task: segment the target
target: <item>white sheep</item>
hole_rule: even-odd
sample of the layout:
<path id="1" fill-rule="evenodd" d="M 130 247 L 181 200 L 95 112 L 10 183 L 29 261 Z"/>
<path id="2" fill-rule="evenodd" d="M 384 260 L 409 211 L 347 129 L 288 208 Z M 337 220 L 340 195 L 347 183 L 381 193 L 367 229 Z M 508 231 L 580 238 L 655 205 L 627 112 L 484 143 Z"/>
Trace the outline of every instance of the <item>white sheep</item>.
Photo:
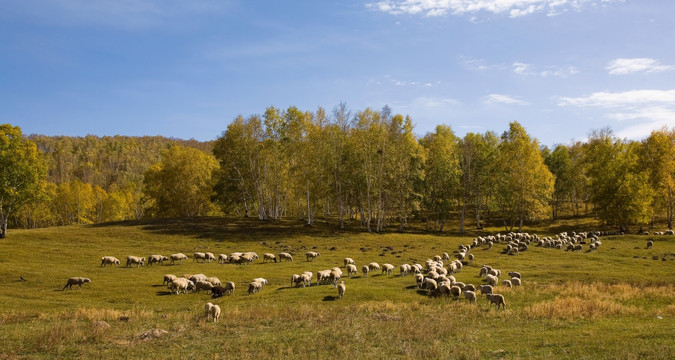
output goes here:
<path id="1" fill-rule="evenodd" d="M 368 275 L 369 270 L 369 266 L 367 265 L 363 265 L 362 268 L 363 277 L 367 277 Z"/>
<path id="2" fill-rule="evenodd" d="M 489 285 L 493 286 L 497 286 L 498 282 L 498 278 L 496 276 L 492 275 L 487 275 L 486 279 L 488 284 Z"/>
<path id="3" fill-rule="evenodd" d="M 201 290 L 211 291 L 214 287 L 214 285 L 207 281 L 197 280 L 199 281 L 194 282 L 197 293 L 198 292 Z"/>
<path id="4" fill-rule="evenodd" d="M 408 264 L 403 264 L 401 265 L 400 266 L 400 275 L 403 276 L 404 276 L 412 272 L 412 269 L 410 265 Z"/>
<path id="5" fill-rule="evenodd" d="M 317 271 L 317 285 L 319 285 L 330 279 L 331 274 L 331 270 L 319 270 L 321 271 Z"/>
<path id="6" fill-rule="evenodd" d="M 196 283 L 198 281 L 207 281 L 207 276 L 203 274 L 193 274 L 195 275 L 191 275 L 188 279 Z"/>
<path id="7" fill-rule="evenodd" d="M 215 261 L 216 259 L 213 253 L 209 252 L 205 252 L 205 260 L 210 263 L 211 261 Z"/>
<path id="8" fill-rule="evenodd" d="M 248 252 L 250 253 L 245 253 L 240 256 L 240 262 L 245 264 L 252 263 L 256 260 L 258 259 L 257 254 Z"/>
<path id="9" fill-rule="evenodd" d="M 499 310 L 500 303 L 505 311 L 505 300 L 503 295 L 499 294 L 487 294 L 486 296 L 488 301 L 490 302 L 489 306 L 490 308 L 492 304 L 496 304 L 497 310 Z"/>
<path id="10" fill-rule="evenodd" d="M 350 264 L 355 265 L 355 261 L 351 258 L 348 257 L 344 258 L 344 263 L 345 267 Z"/>
<path id="11" fill-rule="evenodd" d="M 101 259 L 101 263 L 100 267 L 103 267 L 109 264 L 111 268 L 113 264 L 117 267 L 120 265 L 120 260 L 112 256 L 103 256 Z"/>
<path id="12" fill-rule="evenodd" d="M 170 274 L 166 274 L 164 277 L 163 285 L 167 285 L 172 281 L 178 278 L 174 275 Z"/>
<path id="13" fill-rule="evenodd" d="M 417 284 L 417 288 L 420 289 L 421 289 L 422 285 L 423 285 L 424 277 L 422 274 L 417 273 L 416 275 L 415 273 L 415 279 Z"/>
<path id="14" fill-rule="evenodd" d="M 299 275 L 299 278 L 296 283 L 296 286 L 299 286 L 299 284 L 302 284 L 302 287 L 311 286 L 312 273 L 310 272 L 306 272 L 304 273 Z"/>
<path id="15" fill-rule="evenodd" d="M 521 279 L 517 277 L 513 277 L 512 276 L 511 281 L 514 287 L 515 286 L 521 286 Z"/>
<path id="16" fill-rule="evenodd" d="M 432 279 L 428 278 L 425 278 L 424 283 L 424 285 L 425 289 L 429 291 L 430 293 L 434 291 L 438 288 L 438 285 L 436 281 Z"/>
<path id="17" fill-rule="evenodd" d="M 205 313 L 207 317 L 207 322 L 211 316 L 212 317 L 214 322 L 217 322 L 220 316 L 221 312 L 221 311 L 220 307 L 209 302 L 205 306 Z"/>
<path id="18" fill-rule="evenodd" d="M 78 289 L 82 289 L 82 284 L 89 283 L 92 281 L 88 278 L 80 277 L 72 277 L 67 280 L 67 284 L 63 287 L 62 291 L 64 291 L 68 287 L 71 291 L 73 285 L 78 285 Z"/>
<path id="19" fill-rule="evenodd" d="M 126 266 L 124 267 L 129 267 L 132 265 L 137 265 L 137 268 L 144 265 L 146 260 L 145 257 L 129 256 L 127 257 Z"/>
<path id="20" fill-rule="evenodd" d="M 170 292 L 174 292 L 174 290 L 176 294 L 180 294 L 180 292 L 186 293 L 192 288 L 194 288 L 194 282 L 184 278 L 177 278 L 169 283 L 169 288 Z"/>
<path id="21" fill-rule="evenodd" d="M 321 254 L 318 252 L 310 251 L 305 253 L 306 257 L 307 262 L 315 260 Z"/>
<path id="22" fill-rule="evenodd" d="M 268 261 L 274 261 L 276 264 L 277 260 L 277 259 L 275 255 L 271 253 L 264 253 L 263 256 L 263 263 L 267 262 Z"/>
<path id="23" fill-rule="evenodd" d="M 503 280 L 502 282 L 502 286 L 503 285 L 507 287 L 510 288 L 512 287 L 512 283 L 511 280 Z"/>
<path id="24" fill-rule="evenodd" d="M 468 254 L 467 258 L 469 263 L 473 263 L 474 259 L 475 258 L 473 254 Z"/>
<path id="25" fill-rule="evenodd" d="M 224 289 L 225 293 L 230 294 L 228 295 L 233 295 L 235 290 L 235 283 L 230 281 L 231 282 L 226 282 L 224 285 Z"/>
<path id="26" fill-rule="evenodd" d="M 391 275 L 395 268 L 394 265 L 386 263 L 388 264 L 382 264 L 382 274 Z"/>
<path id="27" fill-rule="evenodd" d="M 343 281 L 342 280 L 338 286 L 337 284 L 338 295 L 339 299 L 343 299 L 344 294 L 346 289 L 345 282 Z"/>
<path id="28" fill-rule="evenodd" d="M 226 254 L 219 254 L 218 259 L 218 263 L 221 264 L 225 264 L 223 263 L 227 262 L 228 258 Z"/>
<path id="29" fill-rule="evenodd" d="M 521 274 L 518 272 L 508 272 L 508 276 L 511 277 L 516 277 L 520 279 L 521 278 Z"/>
<path id="30" fill-rule="evenodd" d="M 493 287 L 490 285 L 479 285 L 478 289 L 480 290 L 481 294 L 481 295 L 492 294 L 493 290 Z"/>
<path id="31" fill-rule="evenodd" d="M 454 299 L 456 299 L 460 296 L 462 292 L 461 287 L 457 286 L 458 285 L 454 285 L 450 288 L 450 292 Z"/>
<path id="32" fill-rule="evenodd" d="M 476 295 L 474 291 L 464 291 L 464 295 L 465 297 L 469 302 L 470 304 L 473 300 L 474 303 L 477 303 L 476 299 Z"/>
<path id="33" fill-rule="evenodd" d="M 338 281 L 340 281 L 342 274 L 343 274 L 340 268 L 334 268 L 330 270 L 329 278 L 330 282 L 334 284 L 333 285 L 337 284 Z"/>
<path id="34" fill-rule="evenodd" d="M 291 254 L 284 252 L 282 252 L 278 254 L 279 260 L 280 263 L 283 260 L 287 260 L 293 262 L 293 258 Z"/>
<path id="35" fill-rule="evenodd" d="M 158 263 L 159 265 L 163 265 L 163 262 L 169 259 L 165 256 L 161 255 L 150 255 L 148 258 L 148 266 L 152 266 L 153 263 Z"/>
<path id="36" fill-rule="evenodd" d="M 209 277 L 205 280 L 215 286 L 222 285 L 221 281 L 216 277 Z"/>
<path id="37" fill-rule="evenodd" d="M 168 257 L 171 259 L 171 264 L 174 264 L 175 261 L 180 261 L 180 264 L 182 264 L 182 261 L 189 258 L 187 256 L 181 253 L 175 253 L 177 254 L 172 254 Z"/>
<path id="38" fill-rule="evenodd" d="M 651 241 L 647 241 L 647 249 L 651 249 L 653 245 L 653 241 L 649 240 Z"/>
<path id="39" fill-rule="evenodd" d="M 203 252 L 195 252 L 193 256 L 193 262 L 197 261 L 198 263 L 198 260 L 202 260 L 202 263 L 206 262 L 206 254 Z"/>
<path id="40" fill-rule="evenodd" d="M 297 274 L 293 274 L 291 277 L 291 287 L 296 286 L 298 286 L 300 282 L 300 275 Z"/>
<path id="41" fill-rule="evenodd" d="M 368 266 L 370 271 L 380 270 L 381 269 L 379 264 L 376 262 L 371 262 Z"/>
<path id="42" fill-rule="evenodd" d="M 260 292 L 264 286 L 261 282 L 256 281 L 252 281 L 249 285 L 248 290 L 248 294 L 254 294 Z"/>
<path id="43" fill-rule="evenodd" d="M 347 264 L 346 267 L 347 272 L 349 277 L 352 278 L 350 277 L 356 276 L 357 272 L 357 267 L 353 264 Z"/>

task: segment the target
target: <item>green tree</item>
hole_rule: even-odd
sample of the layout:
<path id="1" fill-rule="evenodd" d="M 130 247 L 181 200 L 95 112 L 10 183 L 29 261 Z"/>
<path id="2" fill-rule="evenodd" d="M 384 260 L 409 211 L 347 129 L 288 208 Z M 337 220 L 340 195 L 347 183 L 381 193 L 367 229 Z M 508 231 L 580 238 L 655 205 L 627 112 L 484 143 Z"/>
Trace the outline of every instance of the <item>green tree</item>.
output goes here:
<path id="1" fill-rule="evenodd" d="M 36 145 L 31 141 L 24 139 L 20 128 L 7 124 L 1 124 L 0 130 L 0 238 L 6 237 L 7 225 L 9 217 L 27 203 L 38 200 L 46 183 L 47 166 L 39 155 Z"/>
<path id="2" fill-rule="evenodd" d="M 495 191 L 495 186 L 498 181 L 495 175 L 499 140 L 493 132 L 489 131 L 484 134 L 467 133 L 461 143 L 461 154 L 460 158 L 461 174 L 462 209 L 460 215 L 460 232 L 464 233 L 465 218 L 468 211 L 473 210 L 477 229 L 482 229 L 482 220 L 486 218 L 493 206 L 491 200 Z"/>
<path id="3" fill-rule="evenodd" d="M 211 200 L 213 193 L 212 173 L 217 169 L 217 162 L 212 156 L 198 150 L 177 145 L 173 145 L 162 151 L 160 162 L 152 166 L 146 171 L 144 183 L 145 187 L 144 192 L 149 201 L 149 211 L 151 215 L 163 217 L 190 217 L 216 214 L 216 209 Z"/>
<path id="4" fill-rule="evenodd" d="M 656 196 L 654 198 L 654 208 L 665 211 L 668 229 L 673 229 L 673 215 L 675 207 L 675 129 L 663 128 L 652 132 L 648 138 L 643 142 L 644 149 L 641 162 L 645 167 L 650 177 L 652 187 Z"/>
<path id="5" fill-rule="evenodd" d="M 545 157 L 545 162 L 551 172 L 555 177 L 554 189 L 551 202 L 552 212 L 552 219 L 557 220 L 559 211 L 565 202 L 571 198 L 574 187 L 573 188 L 572 171 L 572 161 L 568 149 L 565 145 L 559 145 Z"/>
<path id="6" fill-rule="evenodd" d="M 507 230 L 511 231 L 515 225 L 516 220 L 519 224 L 518 228 L 521 232 L 523 224 L 526 219 L 536 220 L 545 217 L 546 209 L 553 190 L 554 180 L 553 176 L 544 163 L 537 139 L 531 139 L 522 126 L 517 122 L 511 122 L 508 131 L 502 135 L 502 141 L 499 146 L 499 155 L 496 163 L 499 179 L 497 193 L 498 204 Z"/>
<path id="7" fill-rule="evenodd" d="M 424 206 L 434 223 L 434 230 L 443 231 L 445 225 L 455 204 L 455 196 L 458 192 L 460 181 L 460 146 L 458 140 L 449 126 L 443 125 L 438 125 L 433 133 L 428 134 L 419 141 L 427 152 L 424 169 L 425 173 L 423 199 Z"/>

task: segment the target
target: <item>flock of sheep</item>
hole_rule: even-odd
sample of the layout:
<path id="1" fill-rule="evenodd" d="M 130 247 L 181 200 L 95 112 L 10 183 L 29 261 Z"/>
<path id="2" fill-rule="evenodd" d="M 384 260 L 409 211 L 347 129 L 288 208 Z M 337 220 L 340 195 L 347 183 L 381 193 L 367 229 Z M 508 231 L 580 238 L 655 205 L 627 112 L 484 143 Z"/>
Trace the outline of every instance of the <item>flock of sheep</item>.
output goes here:
<path id="1" fill-rule="evenodd" d="M 471 244 L 461 245 L 454 251 L 452 256 L 446 252 L 426 260 L 424 265 L 417 263 L 410 264 L 404 263 L 399 266 L 400 276 L 413 275 L 418 291 L 427 293 L 430 297 L 441 297 L 459 299 L 462 295 L 470 303 L 477 304 L 477 292 L 485 296 L 490 306 L 495 303 L 497 310 L 506 308 L 504 295 L 493 292 L 500 285 L 508 288 L 522 285 L 522 276 L 518 271 L 507 272 L 508 277 L 499 283 L 502 271 L 485 264 L 480 267 L 479 276 L 485 284 L 475 285 L 457 281 L 455 275 L 476 259 L 470 250 L 479 247 L 492 248 L 495 243 L 505 244 L 502 254 L 515 255 L 528 250 L 530 246 L 570 251 L 581 251 L 586 243 L 590 246 L 588 251 L 596 250 L 602 245 L 599 236 L 606 235 L 600 232 L 568 233 L 564 232 L 552 237 L 540 237 L 535 234 L 521 233 L 498 234 L 474 238 Z M 208 277 L 203 274 L 186 274 L 180 277 L 170 274 L 166 274 L 163 283 L 172 294 L 207 291 L 214 299 L 226 295 L 233 295 L 236 287 L 234 282 L 222 282 L 216 277 Z M 315 285 L 332 284 L 337 290 L 339 299 L 343 299 L 346 289 L 342 267 L 336 266 L 330 269 L 317 271 Z M 151 255 L 147 258 L 129 255 L 126 260 L 125 267 L 161 265 L 168 261 L 172 264 L 179 263 L 189 258 L 185 254 L 176 253 L 169 256 Z M 246 264 L 255 262 L 260 257 L 254 252 L 235 252 L 228 255 L 220 253 L 217 258 L 218 263 Z M 362 278 L 367 278 L 369 273 L 380 271 L 382 275 L 392 275 L 395 269 L 394 265 L 386 263 L 381 265 L 375 261 L 361 267 Z M 291 275 L 291 287 L 310 287 L 314 278 L 313 272 L 307 271 L 303 273 Z M 262 263 L 288 261 L 293 262 L 293 257 L 290 253 L 283 252 L 276 254 L 264 253 Z M 249 282 L 247 292 L 252 295 L 260 292 L 269 282 L 263 278 L 256 278 Z M 209 302 L 205 306 L 205 316 L 217 322 L 221 312 L 220 307 Z M 343 267 L 350 279 L 358 275 L 358 269 L 354 260 L 348 257 L 344 260 Z M 193 262 L 209 263 L 216 260 L 215 254 L 208 252 L 194 252 Z M 68 280 L 63 290 L 91 282 L 90 278 L 74 277 Z M 100 267 L 121 265 L 120 260 L 113 256 L 102 256 Z M 307 262 L 312 262 L 320 256 L 320 252 L 308 251 L 305 256 Z M 646 246 L 650 249 L 653 244 L 650 240 Z"/>

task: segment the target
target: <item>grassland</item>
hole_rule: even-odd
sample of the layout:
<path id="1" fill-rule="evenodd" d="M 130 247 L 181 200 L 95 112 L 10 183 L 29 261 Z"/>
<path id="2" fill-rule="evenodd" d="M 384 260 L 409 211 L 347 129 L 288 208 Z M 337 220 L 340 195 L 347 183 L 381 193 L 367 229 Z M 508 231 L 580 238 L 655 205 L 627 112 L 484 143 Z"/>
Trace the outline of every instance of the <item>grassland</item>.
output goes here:
<path id="1" fill-rule="evenodd" d="M 415 289 L 413 277 L 373 275 L 348 279 L 345 300 L 336 300 L 336 289 L 327 285 L 304 288 L 289 288 L 291 274 L 342 266 L 344 256 L 354 258 L 358 266 L 372 261 L 395 264 L 418 262 L 471 242 L 471 236 L 406 233 L 369 234 L 355 231 L 340 232 L 320 226 L 306 227 L 300 222 L 261 223 L 254 220 L 207 218 L 183 220 L 164 220 L 9 231 L 9 237 L 0 241 L 0 359 L 25 358 L 298 358 L 377 358 L 471 358 L 669 359 L 675 354 L 675 236 L 607 236 L 597 252 L 570 253 L 535 247 L 516 256 L 501 255 L 501 247 L 472 249 L 477 260 L 455 276 L 461 282 L 481 284 L 478 272 L 481 263 L 524 274 L 522 288 L 497 288 L 506 297 L 506 311 L 489 310 L 484 298 L 476 306 L 460 301 L 432 298 Z M 258 253 L 287 251 L 295 254 L 295 262 L 242 265 L 185 262 L 181 265 L 128 268 L 99 268 L 101 255 L 114 255 L 124 262 L 127 255 L 143 256 L 181 252 L 191 256 L 194 251 L 221 253 L 252 250 Z M 205 292 L 171 296 L 161 284 L 164 274 L 202 273 L 237 283 L 235 295 L 212 300 Z M 589 222 L 568 221 L 526 230 L 543 234 L 592 227 Z M 220 323 L 206 323 L 202 310 L 208 300 L 220 305 L 223 312 Z M 265 277 L 272 283 L 259 294 L 247 296 L 245 287 L 254 277 Z M 80 290 L 60 290 L 70 276 L 84 276 L 93 279 Z M 138 335 L 157 327 L 169 333 L 157 339 L 141 340 Z M 302 254 L 311 249 L 322 253 L 315 262 L 306 262 Z M 647 239 L 655 240 L 653 249 L 644 249 Z M 107 321 L 109 328 L 97 325 L 96 321 Z"/>

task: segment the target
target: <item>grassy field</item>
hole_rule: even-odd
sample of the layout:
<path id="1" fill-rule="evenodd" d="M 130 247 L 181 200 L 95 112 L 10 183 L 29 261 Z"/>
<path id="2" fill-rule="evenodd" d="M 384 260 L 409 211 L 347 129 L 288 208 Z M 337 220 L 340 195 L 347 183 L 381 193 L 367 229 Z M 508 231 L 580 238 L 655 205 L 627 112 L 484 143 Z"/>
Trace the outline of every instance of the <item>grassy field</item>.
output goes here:
<path id="1" fill-rule="evenodd" d="M 340 232 L 319 226 L 307 227 L 292 221 L 260 223 L 255 220 L 208 218 L 183 220 L 163 220 L 11 231 L 0 243 L 0 359 L 25 358 L 199 358 L 395 358 L 489 358 L 670 359 L 675 353 L 675 236 L 607 236 L 598 252 L 571 253 L 536 247 L 513 257 L 501 253 L 503 246 L 471 249 L 477 260 L 456 275 L 457 280 L 478 285 L 484 282 L 478 276 L 480 264 L 489 264 L 505 272 L 518 270 L 523 276 L 523 287 L 510 289 L 498 286 L 496 291 L 506 296 L 506 311 L 489 309 L 484 297 L 475 305 L 463 300 L 433 298 L 416 289 L 414 278 L 398 276 L 398 264 L 418 262 L 471 242 L 472 236 L 407 233 L 368 234 L 354 231 Z M 217 253 L 256 251 L 261 260 L 249 265 L 186 262 L 182 265 L 131 268 L 99 268 L 101 256 L 113 255 L 124 263 L 127 255 L 143 256 L 181 252 L 191 256 L 196 250 Z M 290 275 L 342 266 L 344 257 L 352 257 L 359 267 L 372 261 L 396 265 L 395 275 L 373 274 L 346 280 L 346 298 L 336 301 L 337 290 L 331 285 L 290 288 Z M 213 300 L 204 292 L 170 296 L 162 283 L 164 274 L 178 275 L 201 273 L 237 283 L 236 294 Z M 592 223 L 569 220 L 525 230 L 547 236 L 562 230 L 588 230 Z M 263 253 L 293 252 L 295 263 L 262 263 Z M 202 306 L 210 301 L 221 306 L 222 315 L 219 323 L 206 322 Z M 271 282 L 260 294 L 246 295 L 246 285 L 255 277 L 264 277 Z M 81 290 L 61 290 L 72 275 L 92 278 Z M 139 335 L 156 327 L 168 331 L 164 337 L 142 340 Z M 322 254 L 315 262 L 306 262 L 303 254 L 310 249 Z M 653 249 L 645 249 L 647 239 L 655 241 Z M 111 327 L 101 326 L 99 321 L 106 321 Z M 489 229 L 492 234 L 504 229 Z"/>

